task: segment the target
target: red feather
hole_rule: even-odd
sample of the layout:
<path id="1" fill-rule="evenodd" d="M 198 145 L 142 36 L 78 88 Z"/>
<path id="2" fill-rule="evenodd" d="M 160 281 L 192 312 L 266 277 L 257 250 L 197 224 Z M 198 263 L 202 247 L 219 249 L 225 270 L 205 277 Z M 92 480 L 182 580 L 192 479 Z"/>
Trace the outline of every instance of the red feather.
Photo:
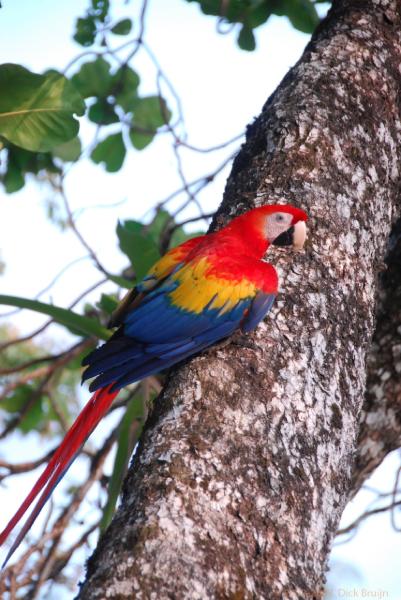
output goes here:
<path id="1" fill-rule="evenodd" d="M 54 454 L 40 477 L 26 498 L 0 535 L 0 544 L 1 546 L 29 508 L 37 496 L 42 493 L 33 510 L 10 549 L 3 564 L 4 567 L 27 533 L 36 519 L 47 500 L 79 452 L 86 440 L 96 427 L 117 395 L 119 391 L 109 392 L 111 385 L 95 392 L 75 421 L 61 444 Z"/>

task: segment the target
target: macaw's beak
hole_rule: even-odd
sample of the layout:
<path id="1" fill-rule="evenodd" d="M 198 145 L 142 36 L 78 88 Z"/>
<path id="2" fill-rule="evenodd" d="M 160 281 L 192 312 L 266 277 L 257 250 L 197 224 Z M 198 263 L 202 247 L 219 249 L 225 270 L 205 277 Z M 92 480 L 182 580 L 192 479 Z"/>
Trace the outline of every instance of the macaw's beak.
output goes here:
<path id="1" fill-rule="evenodd" d="M 304 221 L 298 221 L 297 223 L 287 230 L 281 234 L 273 241 L 273 245 L 280 246 L 288 246 L 292 245 L 296 250 L 302 249 L 306 239 L 307 235 L 306 229 L 306 225 Z"/>

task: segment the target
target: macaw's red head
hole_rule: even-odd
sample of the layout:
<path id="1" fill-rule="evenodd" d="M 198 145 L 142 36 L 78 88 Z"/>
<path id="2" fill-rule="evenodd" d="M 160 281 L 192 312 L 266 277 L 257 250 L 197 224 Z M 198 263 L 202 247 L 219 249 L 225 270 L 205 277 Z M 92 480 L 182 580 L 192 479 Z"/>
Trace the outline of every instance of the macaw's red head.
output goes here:
<path id="1" fill-rule="evenodd" d="M 242 239 L 246 239 L 250 250 L 260 256 L 263 256 L 270 244 L 278 246 L 287 246 L 291 245 L 296 249 L 301 249 L 306 239 L 306 227 L 305 223 L 308 217 L 304 211 L 291 205 L 267 205 L 253 209 L 234 219 L 226 228 L 242 236 Z"/>

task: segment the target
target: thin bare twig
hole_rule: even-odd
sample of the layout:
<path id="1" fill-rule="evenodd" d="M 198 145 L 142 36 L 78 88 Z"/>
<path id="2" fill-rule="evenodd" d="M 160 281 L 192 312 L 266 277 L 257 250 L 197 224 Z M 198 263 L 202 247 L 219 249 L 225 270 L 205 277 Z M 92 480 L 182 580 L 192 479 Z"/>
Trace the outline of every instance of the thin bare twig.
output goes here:
<path id="1" fill-rule="evenodd" d="M 81 207 L 73 212 L 74 218 L 75 219 L 77 218 L 86 212 L 91 211 L 89 210 L 108 209 L 115 208 L 123 205 L 127 202 L 128 198 L 127 197 L 123 199 L 112 203 L 103 204 L 89 205 Z"/>
<path id="2" fill-rule="evenodd" d="M 39 364 L 46 362 L 50 362 L 55 361 L 63 356 L 77 346 L 81 344 L 81 341 L 64 351 L 58 354 L 52 355 L 47 355 L 34 359 L 27 361 L 16 366 L 0 369 L 0 376 L 4 376 L 13 374 L 22 371 Z"/>
<path id="3" fill-rule="evenodd" d="M 67 524 L 76 513 L 91 486 L 102 477 L 104 463 L 118 435 L 118 425 L 110 434 L 101 448 L 91 459 L 89 475 L 84 484 L 78 488 L 69 504 L 63 511 L 53 526 L 51 530 L 43 534 L 35 544 L 29 547 L 18 561 L 4 570 L 1 578 L 5 582 L 7 578 L 9 583 L 3 585 L 1 591 L 10 592 L 12 584 L 16 591 L 31 584 L 31 588 L 25 597 L 33 599 L 37 597 L 38 592 L 45 582 L 51 575 L 54 569 L 58 569 L 57 563 L 58 557 L 57 551 Z M 23 579 L 17 581 L 18 574 L 23 574 L 28 558 L 37 551 L 41 554 L 35 565 L 29 571 L 25 573 Z M 80 545 L 76 542 L 70 549 L 72 554 Z M 80 539 L 85 541 L 91 531 L 87 531 Z M 46 552 L 45 547 L 50 540 L 50 547 Z M 65 558 L 65 551 L 61 556 Z M 11 581 L 14 577 L 15 583 Z"/>
<path id="4" fill-rule="evenodd" d="M 136 39 L 136 45 L 134 49 L 129 53 L 125 60 L 123 64 L 128 64 L 132 59 L 138 51 L 143 44 L 143 41 L 145 29 L 145 25 L 146 13 L 148 6 L 148 0 L 143 0 L 140 12 L 139 19 L 139 31 L 138 36 Z"/>
<path id="5" fill-rule="evenodd" d="M 396 507 L 401 505 L 401 499 L 388 505 L 369 510 L 366 511 L 355 520 L 351 524 L 346 527 L 342 528 L 337 531 L 337 535 L 343 535 L 357 529 L 361 523 L 361 522 L 365 520 L 369 517 L 373 515 L 382 513 L 388 511 L 392 511 Z"/>
<path id="6" fill-rule="evenodd" d="M 211 146 L 207 148 L 200 148 L 184 141 L 178 138 L 177 137 L 176 143 L 181 146 L 192 151 L 199 153 L 209 153 L 217 151 L 225 148 L 235 142 L 241 140 L 244 136 L 246 132 L 241 132 L 243 133 L 238 134 L 232 138 L 226 141 L 221 143 L 214 146 Z"/>
<path id="7" fill-rule="evenodd" d="M 161 95 L 160 80 L 164 81 L 165 84 L 174 99 L 176 106 L 177 116 L 178 114 L 176 125 L 181 124 L 185 132 L 184 125 L 185 122 L 181 99 L 174 86 L 163 70 L 157 58 L 154 54 L 150 47 L 142 40 L 142 46 L 149 57 L 151 61 L 154 65 L 156 70 L 156 79 L 159 91 L 159 95 Z M 184 133 L 182 137 L 183 141 L 186 137 L 186 134 Z"/>
<path id="8" fill-rule="evenodd" d="M 25 473 L 34 470 L 42 464 L 46 462 L 50 459 L 57 447 L 55 447 L 44 455 L 37 459 L 36 460 L 22 463 L 14 464 L 1 460 L 0 461 L 0 468 L 8 469 L 9 473 L 5 475 L 0 475 L 0 481 L 6 477 L 17 474 L 21 473 Z"/>
<path id="9" fill-rule="evenodd" d="M 32 333 L 25 335 L 13 340 L 10 340 L 1 344 L 0 345 L 0 352 L 3 351 L 9 347 L 25 342 L 29 341 L 41 333 L 52 323 L 53 323 L 53 319 L 50 319 Z"/>
<path id="10" fill-rule="evenodd" d="M 38 299 L 44 294 L 50 290 L 65 273 L 69 269 L 76 264 L 88 258 L 88 256 L 84 256 L 73 260 L 60 270 L 54 278 L 41 290 L 33 296 L 34 299 Z M 0 318 L 10 317 L 24 309 L 18 308 L 4 313 L 0 313 Z"/>
<path id="11" fill-rule="evenodd" d="M 67 420 L 54 397 L 53 390 L 49 389 L 50 386 L 48 384 L 46 391 L 47 397 L 50 404 L 60 424 L 65 435 L 69 428 Z"/>
<path id="12" fill-rule="evenodd" d="M 187 224 L 201 220 L 208 220 L 214 216 L 215 212 L 212 212 L 189 218 L 179 223 L 175 222 L 172 216 L 166 223 L 160 236 L 159 246 L 162 254 L 166 252 L 170 244 L 171 239 L 175 231 L 179 228 Z"/>
<path id="13" fill-rule="evenodd" d="M 68 363 L 72 358 L 81 352 L 81 349 L 87 347 L 91 344 L 90 340 L 86 339 L 79 345 L 47 368 L 47 372 L 41 373 L 44 377 L 38 388 L 34 390 L 15 418 L 11 420 L 0 435 L 0 439 L 5 437 L 19 425 L 28 412 L 45 390 L 56 370 Z M 0 400 L 4 399 L 9 392 L 13 389 L 9 385 L 9 389 L 5 389 L 0 397 Z"/>
<path id="14" fill-rule="evenodd" d="M 394 509 L 396 505 L 397 507 L 396 498 L 399 492 L 398 487 L 398 486 L 400 479 L 401 470 L 401 466 L 400 466 L 397 471 L 397 472 L 393 489 L 392 494 L 392 507 L 390 515 L 391 522 L 392 526 L 395 531 L 400 532 L 401 530 L 401 526 L 396 525 L 395 516 L 395 511 Z"/>
<path id="15" fill-rule="evenodd" d="M 54 184 L 55 189 L 59 194 L 63 201 L 64 207 L 66 211 L 67 216 L 68 224 L 82 245 L 88 252 L 98 269 L 108 277 L 109 277 L 109 273 L 103 266 L 99 260 L 95 252 L 92 248 L 87 242 L 78 229 L 75 223 L 74 217 L 69 204 L 64 188 L 63 184 L 61 179 L 58 184 Z"/>
<path id="16" fill-rule="evenodd" d="M 48 579 L 54 580 L 58 577 L 60 573 L 69 561 L 75 551 L 86 543 L 90 535 L 98 528 L 100 523 L 100 518 L 84 532 L 80 538 L 66 550 L 62 552 L 57 555 L 55 563 L 52 570 L 48 576 Z"/>

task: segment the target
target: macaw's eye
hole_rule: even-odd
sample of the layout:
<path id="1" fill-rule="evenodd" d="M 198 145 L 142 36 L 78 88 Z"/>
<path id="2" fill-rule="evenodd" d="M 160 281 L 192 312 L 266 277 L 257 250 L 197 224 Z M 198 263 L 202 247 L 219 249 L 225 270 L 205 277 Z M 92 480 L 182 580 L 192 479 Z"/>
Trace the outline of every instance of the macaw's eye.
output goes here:
<path id="1" fill-rule="evenodd" d="M 279 213 L 275 215 L 275 221 L 279 223 L 284 222 L 285 218 L 286 217 L 282 214 Z"/>

